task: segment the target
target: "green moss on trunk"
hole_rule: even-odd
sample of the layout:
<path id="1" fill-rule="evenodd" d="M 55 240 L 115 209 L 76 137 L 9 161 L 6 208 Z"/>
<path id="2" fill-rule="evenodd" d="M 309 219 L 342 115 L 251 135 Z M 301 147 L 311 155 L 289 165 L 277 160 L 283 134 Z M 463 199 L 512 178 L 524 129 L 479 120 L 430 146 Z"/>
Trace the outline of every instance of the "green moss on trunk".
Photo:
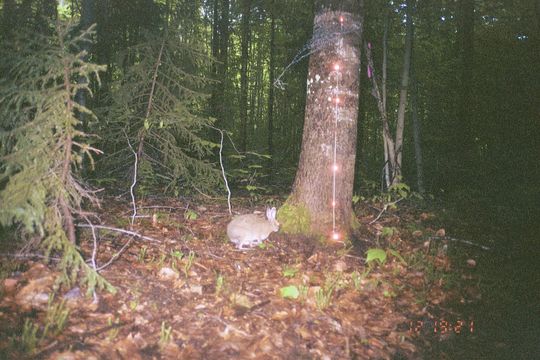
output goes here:
<path id="1" fill-rule="evenodd" d="M 280 230 L 285 233 L 292 234 L 311 234 L 311 217 L 309 212 L 306 207 L 302 206 L 293 205 L 289 203 L 285 203 L 278 211 L 277 218 L 280 223 Z"/>

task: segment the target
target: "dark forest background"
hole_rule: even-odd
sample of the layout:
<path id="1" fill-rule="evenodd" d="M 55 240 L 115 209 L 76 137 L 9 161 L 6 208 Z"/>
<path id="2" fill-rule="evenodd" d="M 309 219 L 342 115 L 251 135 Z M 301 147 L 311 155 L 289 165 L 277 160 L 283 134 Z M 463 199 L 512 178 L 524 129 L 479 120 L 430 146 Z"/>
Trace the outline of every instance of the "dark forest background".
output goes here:
<path id="1" fill-rule="evenodd" d="M 140 160 L 140 191 L 151 193 L 164 188 L 174 194 L 214 191 L 223 192 L 217 159 L 220 135 L 213 127 L 225 130 L 224 161 L 232 183 L 249 192 L 271 192 L 291 188 L 300 151 L 305 102 L 308 46 L 313 26 L 313 1 L 300 0 L 208 0 L 204 1 L 98 0 L 74 1 L 31 0 L 3 0 L 1 22 L 2 60 L 0 65 L 5 84 L 14 79 L 11 71 L 25 56 L 17 42 L 21 37 L 54 36 L 56 19 L 71 20 L 77 30 L 96 24 L 91 40 L 80 45 L 86 62 L 108 66 L 100 73 L 101 85 L 90 75 L 92 93 L 79 91 L 78 100 L 97 116 L 79 115 L 85 133 L 99 136 L 88 141 L 105 154 L 96 157 L 96 172 L 83 165 L 84 177 L 97 185 L 129 186 L 133 161 L 128 139 L 135 150 L 142 141 L 149 158 Z M 419 191 L 418 168 L 414 150 L 412 116 L 416 112 L 421 130 L 423 185 L 427 193 L 455 200 L 460 205 L 474 204 L 502 217 L 528 214 L 540 198 L 538 157 L 540 153 L 540 8 L 538 0 L 506 1 L 441 0 L 416 3 L 413 14 L 414 28 L 412 74 L 405 128 L 403 181 Z M 405 1 L 366 1 L 364 8 L 364 40 L 371 44 L 377 72 L 381 69 L 384 22 L 388 23 L 388 112 L 391 122 L 396 119 L 405 35 Z M 382 173 L 384 162 L 380 118 L 362 57 L 360 102 L 359 106 L 356 193 L 383 189 Z M 149 88 L 158 67 L 161 87 L 150 102 Z M 15 119 L 8 114 L 1 120 L 3 131 L 14 129 Z M 283 87 L 271 86 L 277 80 Z"/>

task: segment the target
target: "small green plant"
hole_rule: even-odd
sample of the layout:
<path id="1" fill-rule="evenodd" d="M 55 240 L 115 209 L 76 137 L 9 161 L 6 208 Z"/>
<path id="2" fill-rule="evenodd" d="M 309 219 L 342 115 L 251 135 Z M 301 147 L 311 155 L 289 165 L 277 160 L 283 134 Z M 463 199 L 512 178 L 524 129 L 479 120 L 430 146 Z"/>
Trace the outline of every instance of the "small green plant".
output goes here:
<path id="1" fill-rule="evenodd" d="M 410 195 L 411 191 L 410 187 L 406 184 L 402 182 L 400 182 L 390 186 L 388 190 L 389 193 L 394 195 L 394 197 L 404 198 L 404 199 L 408 197 Z"/>
<path id="2" fill-rule="evenodd" d="M 109 317 L 107 321 L 108 326 L 111 327 L 111 331 L 110 329 L 107 336 L 107 339 L 111 341 L 115 339 L 117 336 L 119 332 L 119 327 L 114 326 L 117 325 L 118 325 L 120 321 L 117 319 L 113 321 L 113 317 Z"/>
<path id="3" fill-rule="evenodd" d="M 137 307 L 139 303 L 138 300 L 130 300 L 129 303 L 129 307 L 131 311 L 134 311 Z"/>
<path id="4" fill-rule="evenodd" d="M 198 218 L 198 214 L 194 211 L 190 209 L 189 209 L 184 212 L 184 219 L 187 220 L 196 220 Z"/>
<path id="5" fill-rule="evenodd" d="M 23 328 L 21 339 L 22 346 L 25 352 L 30 353 L 34 353 L 34 352 L 39 341 L 37 335 L 38 329 L 39 331 L 39 326 L 28 319 L 26 319 Z"/>
<path id="6" fill-rule="evenodd" d="M 188 276 L 189 270 L 190 270 L 193 264 L 195 257 L 195 253 L 192 251 L 190 251 L 186 259 L 185 258 L 184 269 L 183 268 L 186 279 Z"/>
<path id="7" fill-rule="evenodd" d="M 288 298 L 291 299 L 296 299 L 300 296 L 300 292 L 297 286 L 293 285 L 288 285 L 290 286 L 282 287 L 280 290 L 280 296 L 286 299 Z"/>
<path id="8" fill-rule="evenodd" d="M 43 340 L 48 334 L 50 330 L 53 336 L 58 336 L 63 330 L 66 324 L 69 314 L 69 310 L 66 306 L 65 301 L 58 302 L 54 303 L 54 296 L 50 296 L 47 309 L 45 320 L 45 325 L 41 339 Z"/>
<path id="9" fill-rule="evenodd" d="M 170 251 L 171 261 L 171 268 L 174 268 L 172 269 L 177 270 L 177 261 L 179 261 L 184 257 L 184 253 L 178 250 L 172 250 Z"/>
<path id="10" fill-rule="evenodd" d="M 172 326 L 166 326 L 166 322 L 164 320 L 161 324 L 160 338 L 159 342 L 160 346 L 164 346 L 168 344 L 172 339 Z"/>
<path id="11" fill-rule="evenodd" d="M 309 286 L 307 284 L 303 284 L 298 287 L 300 295 L 300 299 L 301 299 L 303 303 L 307 298 L 309 290 Z"/>
<path id="12" fill-rule="evenodd" d="M 145 245 L 144 245 L 140 248 L 137 259 L 139 263 L 144 263 L 144 261 L 146 257 L 148 247 Z"/>
<path id="13" fill-rule="evenodd" d="M 165 254 L 161 254 L 160 258 L 158 262 L 158 264 L 157 262 L 159 268 L 163 267 L 163 263 L 164 264 L 166 259 L 166 255 Z"/>
<path id="14" fill-rule="evenodd" d="M 392 256 L 397 258 L 403 265 L 407 265 L 407 263 L 404 259 L 399 253 L 399 252 L 393 249 L 384 250 L 380 248 L 371 248 L 366 251 L 366 263 L 370 269 L 376 264 L 380 265 L 384 265 L 388 258 L 388 254 L 392 255 Z"/>
<path id="15" fill-rule="evenodd" d="M 361 274 L 356 271 L 355 271 L 351 274 L 351 278 L 353 285 L 353 286 L 356 291 L 360 291 L 362 288 L 362 281 L 366 278 L 369 273 L 369 268 L 368 268 Z"/>
<path id="16" fill-rule="evenodd" d="M 381 236 L 387 238 L 388 238 L 396 234 L 397 233 L 397 229 L 394 227 L 383 227 L 381 232 Z"/>
<path id="17" fill-rule="evenodd" d="M 297 268 L 288 266 L 282 270 L 282 275 L 285 277 L 291 278 L 295 276 L 297 274 L 298 270 Z"/>
<path id="18" fill-rule="evenodd" d="M 225 279 L 223 275 L 219 273 L 218 273 L 216 277 L 216 295 L 219 295 L 222 291 L 224 288 L 225 283 Z"/>
<path id="19" fill-rule="evenodd" d="M 374 264 L 384 265 L 387 259 L 387 255 L 385 251 L 383 249 L 377 248 L 371 248 L 366 251 L 366 263 L 370 268 L 374 266 Z"/>
<path id="20" fill-rule="evenodd" d="M 345 286 L 344 282 L 342 280 L 341 273 L 337 273 L 326 278 L 324 286 L 318 290 L 315 294 L 316 299 L 316 305 L 319 310 L 324 310 L 330 305 L 334 291 L 341 288 Z"/>
<path id="21" fill-rule="evenodd" d="M 330 304 L 334 288 L 326 288 L 322 287 L 324 288 L 319 289 L 315 294 L 316 305 L 319 310 L 323 310 L 327 308 Z"/>

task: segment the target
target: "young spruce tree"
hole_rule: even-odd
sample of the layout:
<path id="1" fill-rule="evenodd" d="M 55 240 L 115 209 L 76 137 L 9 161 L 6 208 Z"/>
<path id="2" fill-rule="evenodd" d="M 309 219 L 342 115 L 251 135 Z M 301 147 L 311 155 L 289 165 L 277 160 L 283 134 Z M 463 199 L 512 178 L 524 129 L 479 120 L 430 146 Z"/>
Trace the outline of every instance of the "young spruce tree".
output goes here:
<path id="1" fill-rule="evenodd" d="M 202 115 L 208 95 L 204 91 L 211 80 L 204 76 L 204 70 L 210 67 L 211 59 L 193 44 L 186 44 L 172 26 L 161 35 L 146 34 L 144 41 L 128 49 L 124 57 L 122 66 L 124 73 L 112 87 L 112 105 L 104 112 L 107 123 L 100 123 L 101 127 L 98 131 L 104 141 L 101 147 L 107 154 L 100 163 L 100 168 L 112 170 L 115 178 L 130 174 L 129 181 L 133 179 L 133 170 L 137 171 L 138 193 L 143 195 L 157 188 L 164 188 L 175 193 L 196 190 L 214 192 L 220 179 L 218 170 L 207 159 L 215 145 L 200 135 L 207 132 L 214 120 Z M 137 161 L 135 167 L 135 153 Z"/>
<path id="2" fill-rule="evenodd" d="M 17 228 L 24 239 L 39 238 L 39 245 L 43 246 L 47 257 L 54 251 L 63 255 L 59 265 L 64 275 L 61 280 L 69 285 L 77 280 L 91 292 L 97 287 L 113 290 L 112 286 L 86 264 L 76 246 L 75 220 L 82 212 L 83 199 L 96 203 L 98 199 L 78 180 L 77 175 L 84 157 L 88 156 L 92 163 L 92 153 L 100 152 L 88 144 L 88 135 L 81 131 L 77 113 L 94 116 L 90 110 L 76 103 L 74 99 L 77 91 L 90 91 L 88 79 L 93 75 L 99 81 L 98 73 L 105 67 L 83 61 L 84 51 L 80 50 L 83 43 L 91 40 L 92 30 L 76 33 L 73 26 L 58 22 L 50 37 L 34 33 L 5 43 L 0 70 L 4 75 L 0 83 L 0 223 L 4 227 Z"/>

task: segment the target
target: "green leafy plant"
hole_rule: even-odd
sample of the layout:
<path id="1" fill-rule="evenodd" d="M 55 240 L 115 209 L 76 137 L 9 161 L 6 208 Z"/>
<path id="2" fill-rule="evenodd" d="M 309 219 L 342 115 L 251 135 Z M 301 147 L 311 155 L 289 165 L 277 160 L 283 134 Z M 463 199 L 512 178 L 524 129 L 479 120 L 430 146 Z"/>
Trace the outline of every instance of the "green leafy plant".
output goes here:
<path id="1" fill-rule="evenodd" d="M 189 220 L 196 220 L 198 218 L 198 214 L 194 211 L 190 209 L 189 209 L 184 212 L 184 219 Z"/>
<path id="2" fill-rule="evenodd" d="M 368 264 L 368 266 L 373 266 L 373 264 L 375 264 L 384 265 L 387 259 L 387 255 L 385 250 L 378 248 L 371 248 L 366 251 L 366 264 Z"/>
<path id="3" fill-rule="evenodd" d="M 403 257 L 396 250 L 390 249 L 386 250 L 378 248 L 371 248 L 366 251 L 366 263 L 369 267 L 373 267 L 375 264 L 384 265 L 388 258 L 388 254 L 389 254 L 397 258 L 403 265 L 407 265 L 407 263 Z"/>
<path id="4" fill-rule="evenodd" d="M 289 285 L 289 286 L 282 287 L 280 290 L 280 296 L 284 298 L 295 299 L 299 298 L 300 292 L 297 286 L 293 285 Z"/>

